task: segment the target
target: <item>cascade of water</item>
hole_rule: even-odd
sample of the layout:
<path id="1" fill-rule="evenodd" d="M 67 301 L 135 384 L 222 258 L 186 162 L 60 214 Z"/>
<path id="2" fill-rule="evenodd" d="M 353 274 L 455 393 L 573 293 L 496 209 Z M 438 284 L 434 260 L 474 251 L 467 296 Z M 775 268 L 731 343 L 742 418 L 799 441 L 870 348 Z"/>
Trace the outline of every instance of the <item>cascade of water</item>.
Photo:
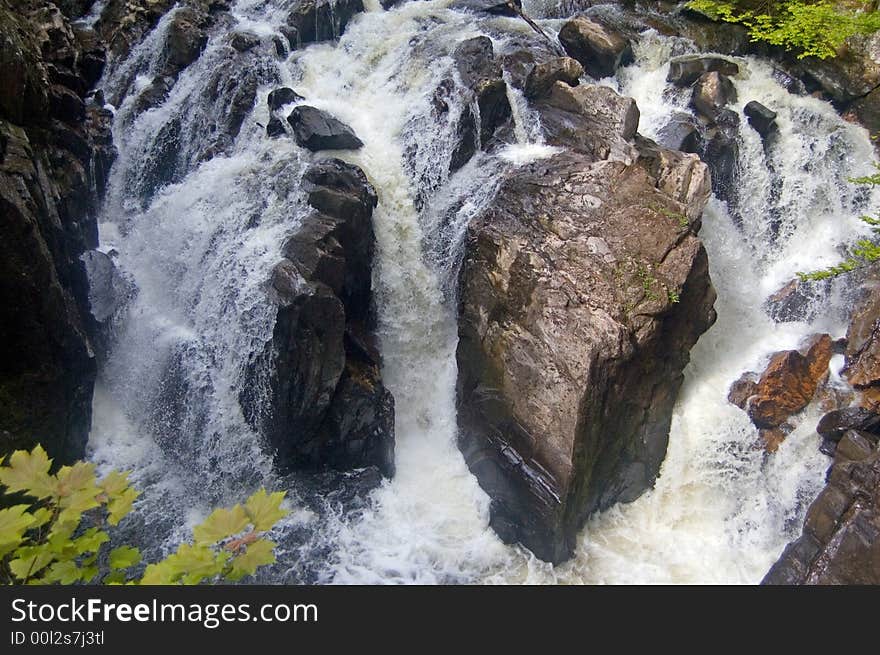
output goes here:
<path id="1" fill-rule="evenodd" d="M 276 311 L 266 297 L 266 280 L 285 240 L 308 210 L 298 182 L 312 157 L 289 139 L 265 139 L 266 96 L 278 83 L 292 86 L 312 104 L 348 123 L 366 144 L 359 151 L 332 153 L 362 167 L 377 189 L 375 290 L 385 382 L 396 400 L 397 475 L 374 492 L 367 507 L 354 516 L 294 514 L 278 535 L 282 550 L 274 580 L 298 580 L 302 558 L 321 557 L 310 568 L 324 582 L 757 581 L 799 525 L 805 504 L 820 486 L 825 461 L 816 449 L 809 416 L 771 459 L 750 448 L 754 431 L 744 413 L 726 402 L 727 387 L 742 371 L 758 368 L 772 351 L 791 346 L 812 329 L 839 334 L 842 327 L 825 313 L 813 323 L 772 324 L 761 308 L 764 298 L 799 270 L 828 261 L 835 245 L 851 238 L 864 198 L 845 182 L 871 159 L 867 136 L 818 100 L 787 95 L 759 60 L 746 61 L 749 76 L 736 81 L 741 102 L 756 99 L 779 111 L 779 142 L 766 152 L 745 119 L 740 130 L 742 200 L 734 217 L 716 200 L 706 212 L 703 232 L 719 297 L 719 322 L 696 346 L 673 421 L 669 453 L 655 491 L 593 519 L 586 528 L 575 560 L 554 569 L 517 547 L 504 546 L 488 527 L 488 502 L 456 449 L 454 284 L 467 222 L 491 200 L 505 168 L 556 152 L 542 143 L 538 121 L 518 91 L 508 85 L 517 141 L 492 153 L 480 152 L 454 175 L 447 172 L 463 98 L 452 97 L 448 122 L 439 130 L 427 119 L 436 88 L 454 74 L 451 53 L 459 41 L 483 33 L 479 18 L 447 9 L 448 0 L 406 3 L 386 13 L 374 3 L 350 23 L 339 43 L 313 44 L 281 61 L 257 54 L 243 71 L 227 71 L 229 50 L 215 34 L 200 59 L 182 73 L 162 104 L 138 111 L 134 94 L 156 74 L 167 17 L 125 61 L 112 64 L 103 85 L 121 98 L 114 128 L 121 155 L 114 168 L 101 231 L 102 248 L 117 250 L 117 264 L 138 287 L 99 379 L 91 457 L 103 465 L 131 468 L 146 493 L 135 517 L 135 527 L 160 550 L 184 536 L 189 525 L 215 503 L 236 501 L 257 484 L 278 485 L 258 437 L 245 423 L 238 401 L 248 360 L 270 337 Z M 640 103 L 643 135 L 656 138 L 672 111 L 687 111 L 687 97 L 665 88 L 666 61 L 688 44 L 650 34 L 637 47 L 637 61 L 613 82 Z M 251 75 L 258 87 L 254 106 L 231 144 L 199 127 L 224 120 L 231 108 L 207 89 L 223 81 L 223 75 Z M 283 21 L 285 3 L 239 0 L 231 14 L 243 29 L 270 36 Z M 157 179 L 156 158 L 173 163 L 173 175 Z M 766 236 L 771 216 L 778 226 L 772 239 Z"/>

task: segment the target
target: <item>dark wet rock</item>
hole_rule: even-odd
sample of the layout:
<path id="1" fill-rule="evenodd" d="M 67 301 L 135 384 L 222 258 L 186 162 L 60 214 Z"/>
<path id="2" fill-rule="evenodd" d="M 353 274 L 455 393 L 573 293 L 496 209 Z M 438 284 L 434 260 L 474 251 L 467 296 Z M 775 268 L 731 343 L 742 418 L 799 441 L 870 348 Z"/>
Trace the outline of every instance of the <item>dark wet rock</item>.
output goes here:
<path id="1" fill-rule="evenodd" d="M 699 114 L 707 119 L 714 122 L 719 112 L 728 104 L 735 101 L 737 97 L 736 90 L 732 82 L 726 77 L 717 72 L 709 72 L 700 76 L 695 83 L 691 100 L 691 105 Z"/>
<path id="2" fill-rule="evenodd" d="M 789 544 L 765 577 L 761 584 L 799 585 L 804 584 L 854 584 L 873 585 L 880 584 L 880 465 L 880 450 L 876 444 L 859 432 L 849 430 L 841 439 L 834 452 L 834 462 L 827 476 L 827 484 L 808 510 L 801 537 Z"/>
<path id="3" fill-rule="evenodd" d="M 829 412 L 824 415 L 817 426 L 816 431 L 824 438 L 838 442 L 847 431 L 854 430 L 864 433 L 870 433 L 875 443 L 880 435 L 880 415 L 862 407 L 850 407 Z"/>
<path id="4" fill-rule="evenodd" d="M 94 340 L 96 324 L 89 310 L 88 282 L 81 254 L 96 246 L 98 232 L 94 216 L 115 153 L 110 133 L 111 115 L 100 108 L 85 105 L 84 98 L 95 71 L 83 69 L 84 45 L 54 4 L 30 1 L 25 5 L 0 1 L 0 229 L 0 394 L 0 455 L 41 442 L 55 460 L 66 463 L 83 457 L 91 420 L 91 400 L 96 371 Z"/>
<path id="5" fill-rule="evenodd" d="M 266 126 L 266 130 L 267 136 L 272 137 L 272 138 L 284 135 L 286 132 L 282 120 L 276 117 L 271 117 Z"/>
<path id="6" fill-rule="evenodd" d="M 714 292 L 709 281 L 706 253 L 694 234 L 709 193 L 708 175 L 700 159 L 634 140 L 638 114 L 631 100 L 618 97 L 610 88 L 555 82 L 551 96 L 535 104 L 545 125 L 564 116 L 577 124 L 566 138 L 576 149 L 512 170 L 489 206 L 469 223 L 459 283 L 458 401 L 461 449 L 469 466 L 491 498 L 491 525 L 506 542 L 521 542 L 543 559 L 558 563 L 571 555 L 577 531 L 592 511 L 634 499 L 652 485 L 664 457 L 672 409 L 691 345 L 714 320 Z M 618 150 L 628 152 L 630 161 L 600 158 Z"/>
<path id="7" fill-rule="evenodd" d="M 524 93 L 527 98 L 534 99 L 548 94 L 555 82 L 561 81 L 571 86 L 577 86 L 584 70 L 580 63 L 569 57 L 560 57 L 534 65 L 525 82 Z"/>
<path id="8" fill-rule="evenodd" d="M 765 139 L 778 129 L 776 123 L 777 113 L 756 101 L 751 101 L 744 106 L 744 112 L 748 119 L 750 125 Z"/>
<path id="9" fill-rule="evenodd" d="M 460 117 L 458 127 L 458 144 L 452 156 L 450 170 L 455 171 L 466 163 L 480 147 L 485 148 L 498 128 L 510 118 L 511 110 L 507 95 L 506 83 L 502 78 L 501 67 L 495 56 L 491 40 L 487 37 L 481 36 L 463 41 L 457 46 L 453 55 L 461 82 L 466 88 L 466 98 L 468 105 Z M 469 105 L 473 102 L 477 104 L 479 115 L 479 125 L 474 112 Z"/>
<path id="10" fill-rule="evenodd" d="M 577 17 L 564 24 L 559 33 L 559 40 L 568 55 L 580 62 L 587 74 L 596 79 L 613 76 L 619 67 L 631 63 L 633 59 L 633 52 L 628 39 L 611 29 L 583 17 Z"/>
<path id="11" fill-rule="evenodd" d="M 271 111 L 276 111 L 280 109 L 285 105 L 304 100 L 304 98 L 289 87 L 281 87 L 270 92 L 267 99 L 268 106 Z"/>
<path id="12" fill-rule="evenodd" d="M 268 382 L 270 409 L 266 415 L 260 413 L 261 405 L 246 392 L 241 396 L 247 419 L 265 434 L 274 450 L 279 469 L 352 469 L 375 465 L 386 476 L 393 475 L 394 414 L 392 396 L 381 382 L 381 360 L 374 341 L 371 291 L 374 239 L 371 218 L 378 197 L 361 169 L 336 159 L 319 162 L 308 170 L 303 181 L 310 205 L 316 209 L 282 247 L 285 257 L 273 271 L 272 284 L 279 306 L 273 337 L 260 358 L 252 363 L 247 374 L 257 386 L 262 371 L 271 371 Z"/>
<path id="13" fill-rule="evenodd" d="M 707 55 L 686 55 L 673 58 L 670 62 L 667 81 L 682 87 L 692 86 L 704 73 L 717 72 L 724 76 L 731 77 L 739 74 L 739 67 L 737 63 L 727 58 Z"/>
<path id="14" fill-rule="evenodd" d="M 739 142 L 738 135 L 740 120 L 738 113 L 728 109 L 721 109 L 715 117 L 715 123 L 709 127 L 704 138 L 704 144 L 701 155 L 708 165 L 711 173 L 713 192 L 721 199 L 729 201 L 735 200 L 739 153 Z"/>
<path id="15" fill-rule="evenodd" d="M 758 390 L 758 377 L 756 373 L 747 372 L 731 385 L 728 392 L 728 401 L 745 411 L 748 399 L 755 395 Z"/>
<path id="16" fill-rule="evenodd" d="M 773 356 L 761 376 L 754 394 L 749 398 L 747 411 L 754 424 L 760 428 L 774 428 L 784 423 L 787 419 L 803 410 L 813 399 L 820 384 L 828 374 L 828 368 L 832 353 L 832 339 L 826 334 L 812 336 L 800 350 L 781 351 Z"/>
<path id="17" fill-rule="evenodd" d="M 863 284 L 859 295 L 861 302 L 854 313 L 847 332 L 846 363 L 844 374 L 853 387 L 863 392 L 880 386 L 880 283 L 870 275 L 867 282 Z"/>
<path id="18" fill-rule="evenodd" d="M 830 286 L 825 282 L 802 281 L 798 279 L 793 279 L 770 296 L 765 302 L 765 308 L 768 314 L 775 322 L 810 321 L 821 307 L 821 302 L 827 295 Z"/>
<path id="19" fill-rule="evenodd" d="M 176 12 L 169 24 L 163 53 L 165 58 L 165 70 L 169 73 L 177 73 L 192 64 L 201 54 L 207 44 L 208 38 L 206 31 L 202 27 L 205 17 L 197 11 L 188 7 L 184 7 Z"/>
<path id="20" fill-rule="evenodd" d="M 330 149 L 357 149 L 363 146 L 363 142 L 357 137 L 351 128 L 326 112 L 310 106 L 303 105 L 294 108 L 287 120 L 293 129 L 294 136 L 300 145 L 310 150 L 315 151 Z"/>
<path id="21" fill-rule="evenodd" d="M 672 149 L 690 153 L 699 153 L 704 146 L 702 135 L 698 122 L 690 113 L 678 112 L 671 116 L 669 122 L 659 131 L 658 142 L 662 145 Z"/>
<path id="22" fill-rule="evenodd" d="M 260 37 L 258 35 L 248 32 L 235 32 L 231 37 L 229 43 L 237 52 L 247 52 L 255 48 L 260 45 L 261 41 Z"/>
<path id="23" fill-rule="evenodd" d="M 476 13 L 513 17 L 518 15 L 517 11 L 513 9 L 508 1 L 502 0 L 456 0 L 449 6 L 453 9 L 469 11 Z M 521 10 L 521 0 L 514 0 L 513 5 Z"/>
<path id="24" fill-rule="evenodd" d="M 364 11 L 363 0 L 300 0 L 287 16 L 287 26 L 296 29 L 296 41 L 291 41 L 291 49 L 307 44 L 336 39 L 344 33 L 348 24 L 356 14 Z"/>

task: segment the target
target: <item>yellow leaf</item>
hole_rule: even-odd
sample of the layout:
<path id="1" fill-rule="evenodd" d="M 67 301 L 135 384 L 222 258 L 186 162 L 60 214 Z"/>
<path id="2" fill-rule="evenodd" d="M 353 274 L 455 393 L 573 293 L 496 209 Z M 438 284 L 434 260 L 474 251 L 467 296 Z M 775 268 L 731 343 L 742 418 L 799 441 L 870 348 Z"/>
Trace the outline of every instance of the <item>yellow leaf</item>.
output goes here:
<path id="1" fill-rule="evenodd" d="M 121 519 L 125 517 L 130 511 L 134 501 L 140 495 L 138 491 L 129 487 L 124 490 L 120 495 L 110 499 L 107 506 L 109 511 L 108 523 L 112 526 L 117 525 Z"/>
<path id="2" fill-rule="evenodd" d="M 275 543 L 267 540 L 259 540 L 249 545 L 246 551 L 232 559 L 231 564 L 232 568 L 228 578 L 234 582 L 248 575 L 253 575 L 260 566 L 271 564 L 276 561 L 274 553 Z"/>
<path id="3" fill-rule="evenodd" d="M 245 509 L 255 530 L 260 531 L 270 530 L 277 522 L 288 514 L 287 510 L 281 509 L 280 505 L 284 498 L 286 492 L 275 492 L 268 495 L 265 489 L 261 488 L 246 501 Z"/>
<path id="4" fill-rule="evenodd" d="M 194 536 L 196 544 L 205 545 L 213 544 L 240 532 L 248 525 L 249 519 L 243 507 L 238 504 L 230 509 L 220 508 L 215 510 L 199 525 L 194 528 Z"/>
<path id="5" fill-rule="evenodd" d="M 130 472 L 121 472 L 113 470 L 99 482 L 99 486 L 111 497 L 122 493 L 129 485 L 128 477 Z"/>
<path id="6" fill-rule="evenodd" d="M 9 508 L 0 510 L 0 557 L 10 552 L 16 548 L 21 544 L 24 532 L 34 524 L 35 520 L 31 514 L 27 512 L 29 506 L 23 504 L 13 506 Z"/>
<path id="7" fill-rule="evenodd" d="M 23 450 L 15 451 L 10 457 L 6 466 L 0 467 L 0 483 L 6 486 L 10 492 L 22 491 L 31 496 L 41 499 L 54 496 L 56 492 L 56 480 L 48 474 L 51 462 L 41 445 L 37 445 L 30 453 Z"/>

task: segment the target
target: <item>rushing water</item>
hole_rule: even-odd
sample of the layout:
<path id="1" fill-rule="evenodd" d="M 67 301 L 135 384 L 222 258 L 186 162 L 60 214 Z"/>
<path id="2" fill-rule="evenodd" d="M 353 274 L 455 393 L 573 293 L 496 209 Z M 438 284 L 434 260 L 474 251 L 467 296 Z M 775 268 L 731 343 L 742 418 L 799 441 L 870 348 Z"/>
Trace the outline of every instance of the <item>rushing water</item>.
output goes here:
<path id="1" fill-rule="evenodd" d="M 360 151 L 333 153 L 363 168 L 380 195 L 374 219 L 378 252 L 374 279 L 385 380 L 396 400 L 397 476 L 381 485 L 358 512 L 308 512 L 295 484 L 290 491 L 291 516 L 278 528 L 279 562 L 268 574 L 271 581 L 368 582 L 757 582 L 800 527 L 805 508 L 820 487 L 827 460 L 818 451 L 814 416 L 807 416 L 772 457 L 754 448 L 755 432 L 744 413 L 726 402 L 727 386 L 745 370 L 758 370 L 774 350 L 795 346 L 810 331 L 843 332 L 835 311 L 821 312 L 813 323 L 773 324 L 762 309 L 763 300 L 797 272 L 832 260 L 834 246 L 851 239 L 866 198 L 845 181 L 872 159 L 871 146 L 864 131 L 841 120 L 828 104 L 788 94 L 773 78 L 770 66 L 757 60 L 744 61 L 736 110 L 755 99 L 779 112 L 780 139 L 766 154 L 757 134 L 742 120 L 738 200 L 735 213 L 715 199 L 705 213 L 703 233 L 718 294 L 718 323 L 697 343 L 673 419 L 668 455 L 655 488 L 636 501 L 596 516 L 585 526 L 575 559 L 554 569 L 520 547 L 504 546 L 488 527 L 488 502 L 456 449 L 454 279 L 466 222 L 490 200 L 505 168 L 554 153 L 541 139 L 538 120 L 515 90 L 509 90 L 515 125 L 508 145 L 491 154 L 480 153 L 452 177 L 446 170 L 463 101 L 454 98 L 446 125 L 438 127 L 428 118 L 434 89 L 453 72 L 451 52 L 459 41 L 487 32 L 502 52 L 510 38 L 531 34 L 519 20 L 483 19 L 447 9 L 448 0 L 434 0 L 383 11 L 374 0 L 338 42 L 312 45 L 280 61 L 269 47 L 231 61 L 225 33 L 214 34 L 201 58 L 184 72 L 160 106 L 139 113 L 134 99 L 157 72 L 168 15 L 124 62 L 113 62 L 103 82 L 107 95 L 118 99 L 114 130 L 121 155 L 113 170 L 101 228 L 101 243 L 136 289 L 120 316 L 95 397 L 91 457 L 103 466 L 130 468 L 145 493 L 129 523 L 153 556 L 175 544 L 214 504 L 236 502 L 258 485 L 282 487 L 237 402 L 247 363 L 271 335 L 275 309 L 266 299 L 266 281 L 284 240 L 307 212 L 299 180 L 312 157 L 288 138 L 266 139 L 266 94 L 283 83 L 352 126 L 365 145 Z M 666 88 L 666 61 L 690 45 L 648 33 L 637 46 L 637 62 L 607 82 L 639 101 L 642 134 L 659 139 L 673 111 L 686 111 L 687 97 Z M 231 76 L 249 76 L 258 86 L 257 100 L 232 143 L 205 128 L 223 122 L 231 107 L 211 91 Z M 231 11 L 238 27 L 270 38 L 286 14 L 284 1 L 239 0 Z"/>

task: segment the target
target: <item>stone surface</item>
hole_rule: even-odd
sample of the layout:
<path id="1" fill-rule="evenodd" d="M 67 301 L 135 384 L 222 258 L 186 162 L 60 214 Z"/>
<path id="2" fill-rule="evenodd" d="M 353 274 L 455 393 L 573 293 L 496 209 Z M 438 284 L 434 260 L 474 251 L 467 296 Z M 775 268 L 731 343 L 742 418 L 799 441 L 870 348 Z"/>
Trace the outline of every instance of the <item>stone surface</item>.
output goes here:
<path id="1" fill-rule="evenodd" d="M 694 86 L 690 105 L 702 116 L 711 122 L 715 121 L 718 114 L 727 104 L 735 101 L 737 97 L 736 90 L 732 83 L 728 78 L 717 72 L 709 72 L 701 75 L 697 80 Z"/>
<path id="2" fill-rule="evenodd" d="M 84 104 L 84 98 L 96 75 L 94 67 L 102 54 L 100 46 L 77 37 L 65 16 L 51 3 L 35 0 L 14 3 L 0 1 L 0 231 L 0 372 L 0 456 L 18 448 L 31 448 L 39 441 L 58 462 L 70 462 L 83 456 L 91 421 L 91 397 L 96 371 L 94 343 L 96 325 L 90 309 L 86 271 L 80 255 L 96 245 L 98 232 L 93 213 L 106 184 L 106 175 L 115 156 L 110 129 L 112 116 L 102 109 Z"/>
<path id="3" fill-rule="evenodd" d="M 637 496 L 652 485 L 665 452 L 672 409 L 691 345 L 714 320 L 714 291 L 709 280 L 705 250 L 695 234 L 710 189 L 705 167 L 695 156 L 672 152 L 635 136 L 639 115 L 634 103 L 605 87 L 584 85 L 573 88 L 558 80 L 547 97 L 535 103 L 550 144 L 567 146 L 568 151 L 510 172 L 491 204 L 469 224 L 459 283 L 458 399 L 461 448 L 471 469 L 492 499 L 491 524 L 506 542 L 520 541 L 543 559 L 558 562 L 571 555 L 577 530 L 591 512 Z"/>
<path id="4" fill-rule="evenodd" d="M 363 0 L 299 0 L 287 16 L 287 25 L 295 30 L 295 41 L 291 39 L 291 47 L 294 48 L 311 43 L 337 39 L 344 33 L 350 21 L 356 14 L 364 11 Z"/>
<path id="5" fill-rule="evenodd" d="M 877 445 L 855 431 L 850 431 L 842 438 L 835 451 L 834 461 L 827 478 L 827 485 L 812 504 L 807 512 L 802 535 L 787 547 L 765 577 L 762 584 L 872 584 L 880 584 L 880 450 Z"/>
<path id="6" fill-rule="evenodd" d="M 371 289 L 374 243 L 371 215 L 377 201 L 376 192 L 359 168 L 336 159 L 317 162 L 306 173 L 302 184 L 315 211 L 282 247 L 285 258 L 273 270 L 272 285 L 279 307 L 273 336 L 261 356 L 250 364 L 248 389 L 257 387 L 262 371 L 269 371 L 270 411 L 261 413 L 261 404 L 245 390 L 241 399 L 247 419 L 267 437 L 274 450 L 276 464 L 282 470 L 353 469 L 376 465 L 386 477 L 394 474 L 394 399 L 381 382 L 380 359 L 374 341 Z"/>
<path id="7" fill-rule="evenodd" d="M 305 105 L 296 106 L 287 119 L 293 129 L 295 140 L 302 146 L 312 151 L 331 149 L 357 149 L 363 146 L 363 142 L 358 138 L 350 127 L 324 111 Z"/>
<path id="8" fill-rule="evenodd" d="M 771 110 L 757 101 L 751 101 L 744 106 L 744 112 L 748 119 L 749 123 L 763 138 L 767 138 L 778 129 L 775 121 L 777 116 L 776 112 Z"/>
<path id="9" fill-rule="evenodd" d="M 502 78 L 501 67 L 495 56 L 491 39 L 485 36 L 480 36 L 463 41 L 455 48 L 453 56 L 461 83 L 465 88 L 465 99 L 467 106 L 459 120 L 457 131 L 458 143 L 452 155 L 450 166 L 451 171 L 457 170 L 470 160 L 479 148 L 486 148 L 498 128 L 511 117 L 511 109 L 507 94 L 506 82 Z M 478 105 L 479 121 L 469 106 L 474 102 Z"/>
<path id="10" fill-rule="evenodd" d="M 580 78 L 584 72 L 583 66 L 575 60 L 569 57 L 559 57 L 535 65 L 529 73 L 525 83 L 524 93 L 527 98 L 532 99 L 547 95 L 555 82 L 561 81 L 571 86 L 577 86 Z"/>
<path id="11" fill-rule="evenodd" d="M 666 80 L 678 86 L 686 87 L 692 85 L 705 73 L 716 72 L 729 77 L 738 75 L 740 71 L 737 63 L 724 57 L 701 55 L 685 55 L 671 59 Z"/>
<path id="12" fill-rule="evenodd" d="M 587 74 L 596 79 L 613 76 L 619 67 L 632 62 L 633 56 L 631 45 L 625 37 L 611 29 L 584 17 L 577 17 L 565 23 L 559 31 L 559 40 L 568 55 L 581 63 Z"/>
<path id="13" fill-rule="evenodd" d="M 772 357 L 758 382 L 756 391 L 749 400 L 747 411 L 754 424 L 760 428 L 774 428 L 782 424 L 790 417 L 804 409 L 814 397 L 821 381 L 828 375 L 828 367 L 833 352 L 832 339 L 827 335 L 814 335 L 801 350 L 790 350 L 777 353 Z"/>
<path id="14" fill-rule="evenodd" d="M 823 438 L 839 441 L 847 431 L 853 430 L 874 435 L 872 440 L 876 442 L 880 431 L 880 415 L 861 407 L 850 407 L 832 411 L 824 415 L 815 429 Z"/>
<path id="15" fill-rule="evenodd" d="M 304 100 L 304 98 L 289 87 L 281 87 L 270 92 L 267 99 L 267 103 L 270 111 L 276 111 L 280 109 L 285 105 Z"/>

